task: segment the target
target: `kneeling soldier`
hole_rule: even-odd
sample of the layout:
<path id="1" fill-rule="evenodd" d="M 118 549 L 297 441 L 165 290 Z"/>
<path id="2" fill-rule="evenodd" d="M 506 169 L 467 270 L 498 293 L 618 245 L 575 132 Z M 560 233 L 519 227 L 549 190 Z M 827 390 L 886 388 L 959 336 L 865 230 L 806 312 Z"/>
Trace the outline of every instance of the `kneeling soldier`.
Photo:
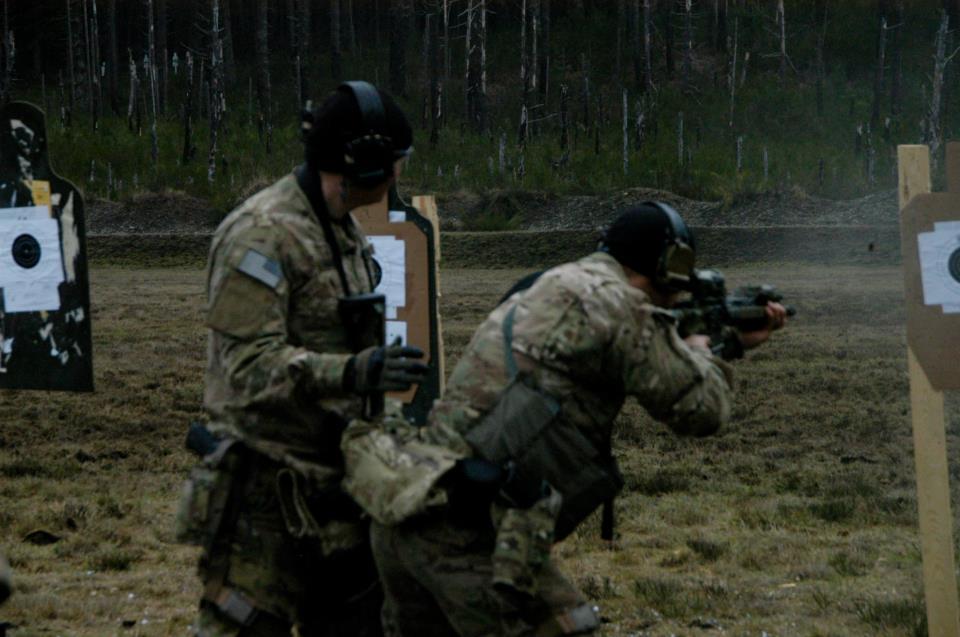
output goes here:
<path id="1" fill-rule="evenodd" d="M 436 403 L 422 437 L 464 455 L 448 482 L 449 505 L 393 526 L 374 523 L 371 542 L 387 600 L 387 611 L 404 637 L 587 634 L 598 627 L 598 616 L 580 592 L 559 571 L 550 557 L 551 544 L 569 534 L 584 518 L 618 492 L 623 482 L 610 451 L 611 427 L 627 396 L 633 395 L 648 412 L 680 435 L 712 435 L 730 416 L 732 373 L 730 366 L 712 355 L 708 337 L 696 335 L 681 340 L 670 308 L 693 281 L 694 241 L 688 228 L 672 207 L 650 202 L 626 212 L 612 225 L 596 253 L 545 272 L 527 289 L 511 295 L 482 323 L 452 374 L 444 398 Z M 776 302 L 766 306 L 767 324 L 755 332 L 738 334 L 744 349 L 758 345 L 785 322 L 786 310 Z"/>

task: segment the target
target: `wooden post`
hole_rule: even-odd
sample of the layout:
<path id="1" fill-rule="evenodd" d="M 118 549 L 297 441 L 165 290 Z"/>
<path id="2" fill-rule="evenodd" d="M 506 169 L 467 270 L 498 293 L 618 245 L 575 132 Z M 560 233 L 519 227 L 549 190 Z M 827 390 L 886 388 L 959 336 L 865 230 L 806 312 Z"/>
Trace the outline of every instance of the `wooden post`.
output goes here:
<path id="1" fill-rule="evenodd" d="M 440 236 L 440 229 L 438 211 L 435 197 L 431 195 L 412 196 L 412 205 L 433 225 L 433 230 L 435 253 L 435 275 L 437 295 L 437 341 L 439 350 L 436 354 L 438 359 L 440 383 L 440 394 L 442 397 L 445 387 L 446 374 L 445 369 L 445 354 L 442 327 L 442 323 L 439 306 L 440 300 L 442 296 L 440 278 L 441 247 Z"/>
<path id="2" fill-rule="evenodd" d="M 908 363 L 910 379 L 910 393 L 917 485 L 918 509 L 924 584 L 929 634 L 941 637 L 960 637 L 960 617 L 956 579 L 954 573 L 954 552 L 945 435 L 944 402 L 943 393 L 933 389 L 913 350 L 908 345 Z M 931 191 L 929 147 L 923 145 L 903 145 L 898 147 L 899 175 L 899 203 L 901 212 L 913 197 Z"/>

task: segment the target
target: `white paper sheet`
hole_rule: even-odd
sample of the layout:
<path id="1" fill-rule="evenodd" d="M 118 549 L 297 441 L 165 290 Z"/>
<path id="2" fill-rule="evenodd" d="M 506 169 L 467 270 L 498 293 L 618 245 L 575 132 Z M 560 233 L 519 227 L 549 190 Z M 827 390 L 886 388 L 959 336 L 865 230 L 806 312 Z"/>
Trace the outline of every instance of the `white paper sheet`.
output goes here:
<path id="1" fill-rule="evenodd" d="M 64 274 L 59 235 L 59 222 L 53 218 L 23 220 L 0 217 L 0 287 L 3 293 L 5 311 L 9 313 L 43 311 L 52 311 L 60 309 L 59 285 L 64 281 Z M 33 268 L 22 268 L 13 258 L 12 249 L 15 239 L 24 234 L 32 236 L 40 245 L 40 260 Z"/>
<path id="2" fill-rule="evenodd" d="M 389 223 L 401 223 L 406 222 L 407 218 L 406 211 L 400 210 L 401 211 L 390 210 L 388 213 Z"/>
<path id="3" fill-rule="evenodd" d="M 50 219 L 51 217 L 49 206 L 43 205 L 40 206 L 0 208 L 0 223 L 11 221 L 18 221 L 35 220 Z"/>
<path id="4" fill-rule="evenodd" d="M 368 239 L 374 248 L 374 258 L 380 264 L 383 275 L 380 283 L 375 291 L 386 296 L 386 319 L 395 319 L 397 315 L 397 309 L 406 305 L 405 281 L 406 277 L 405 262 L 405 242 L 389 235 L 383 236 L 369 236 Z"/>
<path id="5" fill-rule="evenodd" d="M 389 345 L 394 343 L 394 342 L 398 336 L 403 344 L 407 344 L 407 323 L 404 321 L 386 321 L 386 338 L 385 342 Z"/>

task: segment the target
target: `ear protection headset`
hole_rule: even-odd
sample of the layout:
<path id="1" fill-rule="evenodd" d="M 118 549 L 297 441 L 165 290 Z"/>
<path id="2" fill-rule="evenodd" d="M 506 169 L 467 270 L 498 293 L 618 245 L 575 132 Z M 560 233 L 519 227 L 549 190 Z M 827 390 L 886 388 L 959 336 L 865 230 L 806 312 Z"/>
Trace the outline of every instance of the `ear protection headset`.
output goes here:
<path id="1" fill-rule="evenodd" d="M 408 150 L 395 150 L 392 138 L 384 133 L 387 129 L 385 108 L 377 90 L 372 84 L 364 81 L 348 81 L 338 86 L 337 91 L 352 94 L 358 105 L 361 117 L 360 135 L 343 143 L 343 175 L 360 188 L 372 188 L 381 184 L 393 175 L 393 161 L 408 155 Z M 313 126 L 313 113 L 309 102 L 303 116 L 302 129 L 306 135 Z"/>
<path id="2" fill-rule="evenodd" d="M 347 142 L 344 147 L 345 176 L 361 188 L 371 188 L 380 184 L 393 175 L 394 152 L 392 138 L 376 131 L 386 131 L 386 118 L 383 104 L 376 89 L 370 83 L 362 81 L 350 81 L 342 84 L 338 90 L 352 93 L 357 101 L 361 114 L 363 134 Z"/>
<path id="3" fill-rule="evenodd" d="M 684 290 L 689 289 L 693 281 L 695 257 L 695 248 L 692 235 L 677 211 L 673 207 L 661 202 L 649 201 L 644 204 L 653 206 L 665 214 L 668 220 L 669 233 L 659 259 L 654 280 L 656 285 L 663 288 Z"/>

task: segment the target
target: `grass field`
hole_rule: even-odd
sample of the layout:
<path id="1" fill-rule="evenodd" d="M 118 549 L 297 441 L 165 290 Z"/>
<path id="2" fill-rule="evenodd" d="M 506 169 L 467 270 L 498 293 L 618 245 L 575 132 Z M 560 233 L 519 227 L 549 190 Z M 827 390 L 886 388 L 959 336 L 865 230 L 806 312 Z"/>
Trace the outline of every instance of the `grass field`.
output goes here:
<path id="1" fill-rule="evenodd" d="M 800 312 L 790 329 L 739 364 L 738 401 L 732 425 L 711 439 L 678 439 L 630 402 L 618 421 L 616 450 L 627 478 L 627 489 L 618 501 L 619 539 L 612 549 L 598 539 L 599 520 L 591 520 L 556 550 L 563 566 L 602 609 L 608 635 L 742 635 L 925 635 L 906 375 L 901 276 L 898 267 L 779 265 L 738 266 L 726 272 L 734 284 L 762 280 L 780 285 Z M 186 421 L 200 414 L 205 333 L 201 321 L 203 275 L 199 266 L 174 268 L 99 265 L 91 271 L 97 392 L 92 395 L 0 393 L 0 549 L 8 554 L 16 571 L 16 592 L 0 617 L 18 626 L 13 636 L 48 635 L 186 635 L 200 589 L 193 571 L 195 550 L 172 543 L 172 518 L 181 482 L 192 462 L 181 445 Z M 448 270 L 442 273 L 444 327 L 450 368 L 485 313 L 521 270 Z M 951 458 L 957 458 L 958 409 L 950 404 L 948 430 Z M 23 540 L 39 528 L 60 539 L 40 546 Z M 960 464 L 951 462 L 951 478 L 960 477 Z"/>

